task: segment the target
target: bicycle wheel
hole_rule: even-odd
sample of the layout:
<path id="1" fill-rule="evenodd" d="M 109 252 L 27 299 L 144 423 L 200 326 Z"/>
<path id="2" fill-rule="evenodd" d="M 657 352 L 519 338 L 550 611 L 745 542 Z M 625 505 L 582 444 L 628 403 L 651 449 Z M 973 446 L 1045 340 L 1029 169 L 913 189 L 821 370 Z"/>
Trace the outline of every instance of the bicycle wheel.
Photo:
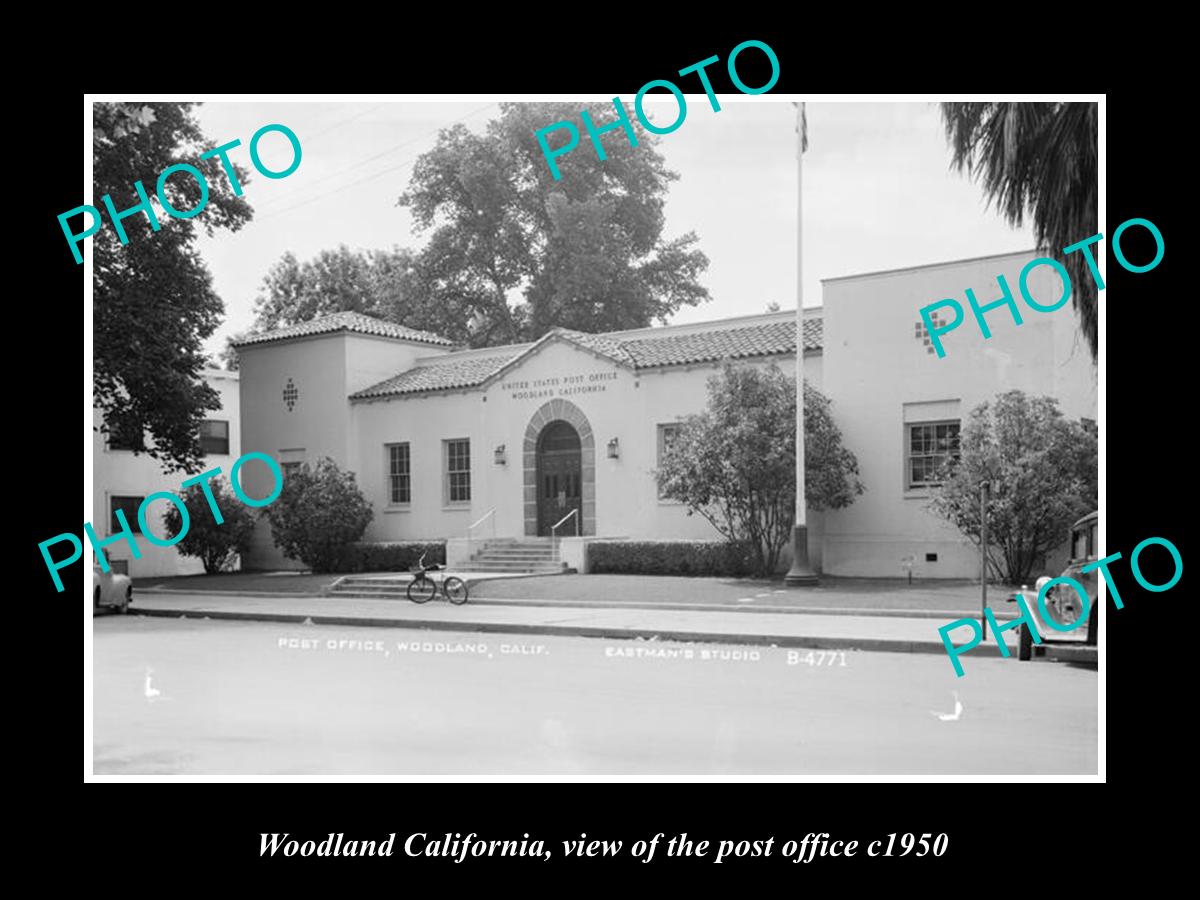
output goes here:
<path id="1" fill-rule="evenodd" d="M 422 577 L 413 579 L 408 586 L 407 591 L 408 600 L 419 604 L 427 602 L 435 597 L 436 591 L 436 586 L 433 581 L 427 578 Z"/>
<path id="2" fill-rule="evenodd" d="M 465 582 L 456 577 L 447 577 L 443 583 L 443 591 L 450 602 L 456 604 L 460 605 L 468 601 L 468 591 Z"/>

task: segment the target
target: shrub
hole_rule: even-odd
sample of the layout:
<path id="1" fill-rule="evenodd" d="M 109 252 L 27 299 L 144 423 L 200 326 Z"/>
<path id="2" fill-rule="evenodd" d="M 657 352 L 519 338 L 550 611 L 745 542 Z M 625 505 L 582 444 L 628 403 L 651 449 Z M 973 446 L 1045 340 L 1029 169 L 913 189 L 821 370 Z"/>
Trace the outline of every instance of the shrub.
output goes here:
<path id="1" fill-rule="evenodd" d="M 337 572 L 396 572 L 407 571 L 416 565 L 422 554 L 426 554 L 425 565 L 445 564 L 446 543 L 442 541 L 414 541 L 410 542 L 356 542 L 348 545 L 338 562 Z"/>
<path id="2" fill-rule="evenodd" d="M 1039 559 L 1062 542 L 1072 522 L 1098 507 L 1098 454 L 1096 434 L 1081 422 L 1066 419 L 1054 398 L 1031 396 L 1012 389 L 975 408 L 960 433 L 960 460 L 951 459 L 940 474 L 945 483 L 933 493 L 932 510 L 958 527 L 978 547 L 981 538 L 980 487 L 986 481 L 989 486 L 987 557 L 991 573 L 1012 584 L 1028 582 Z"/>
<path id="3" fill-rule="evenodd" d="M 742 576 L 752 573 L 756 568 L 754 549 L 746 542 L 735 543 L 715 540 L 675 541 L 588 541 L 587 548 L 589 571 L 594 573 L 699 576 Z"/>
<path id="4" fill-rule="evenodd" d="M 314 467 L 304 464 L 287 474 L 280 497 L 267 509 L 274 541 L 287 557 L 301 561 L 315 572 L 336 572 L 348 546 L 361 538 L 373 515 L 371 506 L 357 485 L 354 474 L 340 469 L 332 459 L 324 457 Z"/>
<path id="5" fill-rule="evenodd" d="M 200 558 L 207 574 L 220 572 L 230 567 L 236 557 L 248 551 L 256 520 L 256 512 L 237 499 L 221 478 L 213 478 L 207 483 L 224 522 L 217 524 L 202 485 L 196 484 L 179 493 L 188 512 L 189 526 L 182 540 L 174 546 L 181 555 Z M 173 539 L 182 529 L 182 517 L 177 506 L 172 504 L 162 516 L 167 539 Z"/>
<path id="6" fill-rule="evenodd" d="M 664 453 L 657 477 L 662 496 L 684 502 L 690 515 L 699 513 L 727 540 L 747 542 L 753 550 L 755 572 L 768 577 L 774 574 L 783 550 L 792 537 L 796 496 L 795 467 L 796 388 L 794 379 L 773 364 L 764 369 L 727 364 L 720 375 L 709 378 L 707 410 L 684 420 Z M 831 412 L 831 402 L 810 385 L 805 384 L 805 492 L 808 509 L 837 509 L 849 505 L 863 490 L 855 455 L 845 447 Z"/>

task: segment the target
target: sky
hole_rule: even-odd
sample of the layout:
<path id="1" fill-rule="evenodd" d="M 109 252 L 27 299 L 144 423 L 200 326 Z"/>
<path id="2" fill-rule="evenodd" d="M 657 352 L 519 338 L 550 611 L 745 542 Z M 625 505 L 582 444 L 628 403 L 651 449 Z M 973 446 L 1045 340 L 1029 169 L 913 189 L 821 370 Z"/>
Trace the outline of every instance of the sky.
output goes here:
<path id="1" fill-rule="evenodd" d="M 478 132 L 498 113 L 498 103 L 485 98 L 450 103 L 379 100 L 354 103 L 210 102 L 197 108 L 197 118 L 213 146 L 238 138 L 243 142 L 231 155 L 252 172 L 244 194 L 255 210 L 253 220 L 236 233 L 201 234 L 198 245 L 226 307 L 226 321 L 205 346 L 215 357 L 227 336 L 252 326 L 254 300 L 269 268 L 289 249 L 302 261 L 341 244 L 361 249 L 424 245 L 426 237 L 414 231 L 408 210 L 396 204 L 420 155 L 434 146 L 439 129 L 460 122 Z M 809 146 L 803 165 L 803 306 L 821 305 L 821 279 L 1034 248 L 1030 227 L 1014 228 L 987 206 L 979 185 L 950 168 L 950 154 L 936 103 L 807 103 Z M 702 279 L 713 300 L 675 313 L 672 323 L 689 323 L 764 312 L 772 302 L 794 310 L 797 300 L 797 232 L 798 216 L 795 108 L 786 98 L 718 95 L 722 110 L 714 113 L 704 95 L 687 95 L 688 113 L 681 127 L 658 140 L 658 149 L 680 178 L 671 185 L 666 203 L 664 239 L 695 230 L 711 264 Z M 247 144 L 258 127 L 279 122 L 294 130 L 302 146 L 302 164 L 287 178 L 271 180 L 250 169 Z M 259 144 L 264 165 L 280 171 L 292 160 L 286 137 L 272 133 Z M 677 113 L 674 100 L 647 103 L 653 121 L 673 121 Z M 586 136 L 574 153 L 592 152 Z"/>

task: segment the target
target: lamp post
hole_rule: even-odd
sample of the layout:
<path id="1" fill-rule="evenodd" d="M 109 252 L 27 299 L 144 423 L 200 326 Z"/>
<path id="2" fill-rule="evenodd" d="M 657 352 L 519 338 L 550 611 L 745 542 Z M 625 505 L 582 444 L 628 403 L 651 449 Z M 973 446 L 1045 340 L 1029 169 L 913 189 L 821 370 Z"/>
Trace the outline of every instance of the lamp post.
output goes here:
<path id="1" fill-rule="evenodd" d="M 797 154 L 797 291 L 795 356 L 796 360 L 796 497 L 795 520 L 792 539 L 792 565 L 785 577 L 785 584 L 792 586 L 812 586 L 818 584 L 818 577 L 811 567 L 808 557 L 805 484 L 804 426 L 803 325 L 802 208 L 802 162 L 807 143 L 804 103 L 796 103 L 798 145 Z"/>
<path id="2" fill-rule="evenodd" d="M 986 616 L 987 602 L 987 523 L 989 482 L 983 481 L 980 487 L 980 503 L 981 525 L 980 531 L 981 557 L 980 563 L 981 569 L 981 622 L 983 639 L 987 638 L 987 620 Z"/>

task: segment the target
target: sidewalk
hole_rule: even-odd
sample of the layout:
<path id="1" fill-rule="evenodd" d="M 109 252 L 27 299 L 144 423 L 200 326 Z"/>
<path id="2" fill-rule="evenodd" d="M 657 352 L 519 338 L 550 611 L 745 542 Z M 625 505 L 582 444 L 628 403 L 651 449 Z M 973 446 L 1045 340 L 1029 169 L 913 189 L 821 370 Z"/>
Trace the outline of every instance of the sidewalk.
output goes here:
<path id="1" fill-rule="evenodd" d="M 518 605 L 496 602 L 453 606 L 440 599 L 421 606 L 404 601 L 323 597 L 277 597 L 171 593 L 138 593 L 129 612 L 140 615 L 340 625 L 433 629 L 461 632 L 482 632 L 680 641 L 822 649 L 845 649 L 946 654 L 937 629 L 947 622 L 909 616 L 866 616 L 764 611 L 749 616 L 736 609 L 688 610 L 607 606 Z M 999 656 L 999 649 L 990 633 L 988 639 L 969 652 L 974 656 Z M 1003 635 L 1015 660 L 1016 636 L 1011 630 Z M 960 642 L 971 632 L 965 628 L 952 635 Z"/>
<path id="2" fill-rule="evenodd" d="M 979 618 L 981 605 L 979 585 L 970 581 L 934 580 L 907 584 L 904 580 L 824 577 L 818 587 L 788 588 L 780 581 L 705 577 L 679 577 L 636 575 L 529 575 L 455 571 L 470 586 L 470 604 L 667 610 L 704 612 L 718 610 L 729 612 L 903 617 L 937 619 L 940 624 L 964 617 Z M 330 585 L 343 576 L 315 576 L 283 577 L 258 573 L 166 579 L 146 579 L 135 584 L 135 597 L 163 593 L 170 595 L 315 598 L 326 596 Z M 1009 588 L 992 584 L 988 593 L 989 606 L 999 621 L 1015 618 L 1018 612 Z M 403 584 L 410 577 L 403 572 L 348 576 Z"/>

